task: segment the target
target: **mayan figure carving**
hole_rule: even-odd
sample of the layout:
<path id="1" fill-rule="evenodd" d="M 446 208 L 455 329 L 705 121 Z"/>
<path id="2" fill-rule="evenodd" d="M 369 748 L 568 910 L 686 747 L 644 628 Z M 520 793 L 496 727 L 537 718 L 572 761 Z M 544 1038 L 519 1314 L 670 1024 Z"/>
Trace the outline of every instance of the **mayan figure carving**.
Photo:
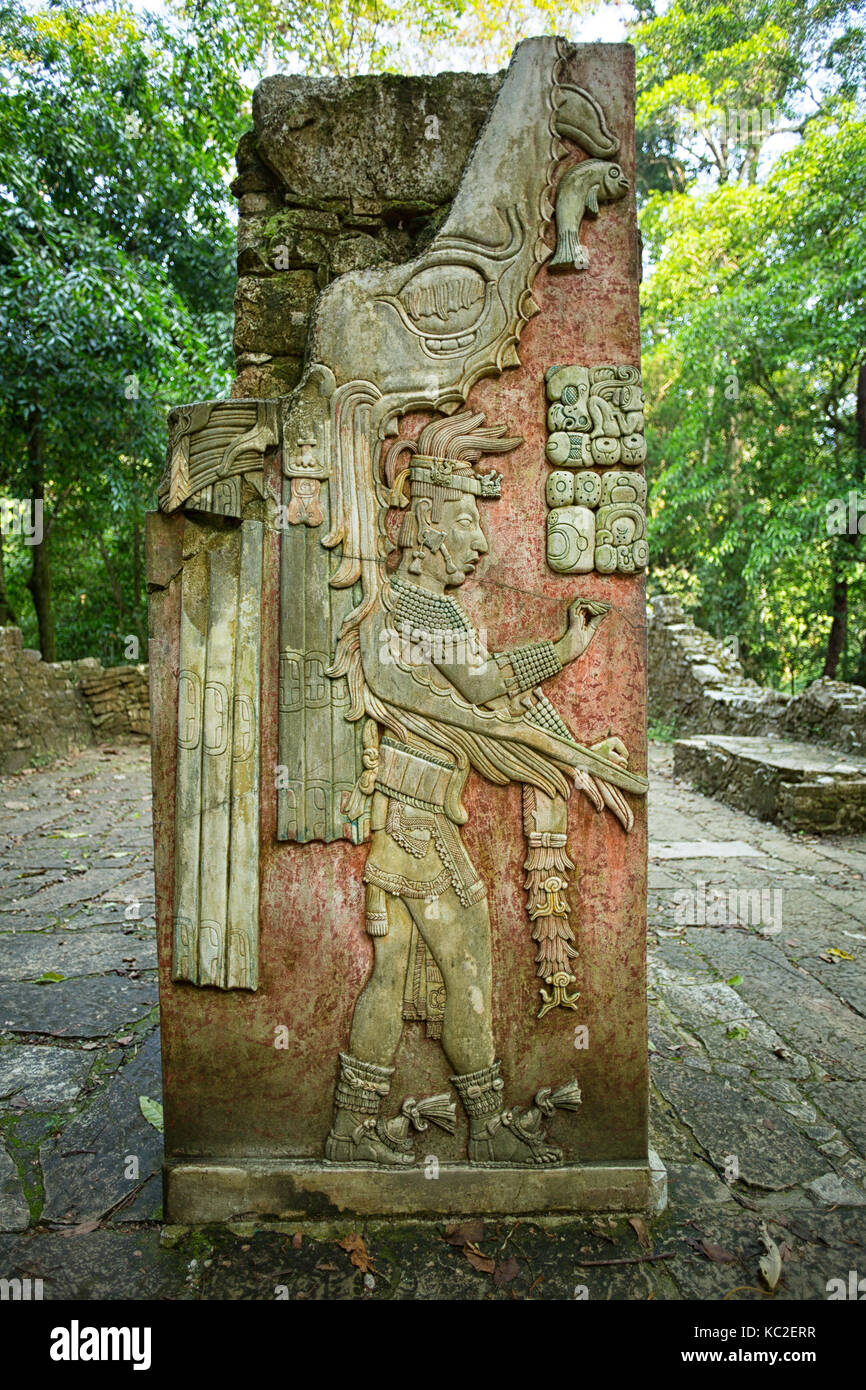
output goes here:
<path id="1" fill-rule="evenodd" d="M 373 971 L 356 1005 L 347 1053 L 341 1053 L 334 1122 L 325 1151 L 331 1161 L 404 1164 L 414 1159 L 406 1121 L 381 1117 L 405 1017 L 427 1021 L 454 1071 L 451 1080 L 468 1115 L 470 1160 L 511 1164 L 556 1162 L 563 1156 L 545 1137 L 538 1108 L 524 1114 L 508 1103 L 493 1036 L 490 926 L 486 886 L 464 848 L 459 829 L 468 817 L 460 797 L 471 769 L 495 783 L 518 781 L 523 784 L 526 888 L 538 976 L 546 985 L 542 1015 L 558 1005 L 574 1006 L 572 962 L 577 955 L 565 895 L 572 867 L 567 848 L 567 803 L 573 788 L 613 814 L 627 832 L 634 818 L 623 792 L 644 793 L 647 783 L 627 771 L 628 749 L 615 734 L 590 748 L 580 744 L 541 689 L 544 682 L 583 655 L 608 613 L 607 604 L 575 598 L 568 607 L 564 633 L 502 652 L 488 652 L 459 602 L 459 590 L 489 551 L 482 512 L 501 495 L 501 474 L 477 466 L 486 455 L 506 454 L 522 443 L 501 425 L 485 426 L 483 415 L 466 412 L 426 425 L 417 440 L 399 440 L 387 453 L 387 475 L 378 488 L 359 489 L 353 505 L 367 510 L 376 491 L 403 514 L 391 565 L 368 571 L 361 602 L 344 623 L 330 677 L 347 677 L 351 696 L 348 720 L 366 719 L 364 769 L 345 809 L 356 820 L 368 808 L 372 840 L 364 872 L 367 932 L 375 939 Z M 454 1129 L 446 1095 L 409 1110 Z M 560 1102 L 575 1108 L 580 1091 L 570 1086 Z M 383 541 L 388 509 L 380 509 Z"/>

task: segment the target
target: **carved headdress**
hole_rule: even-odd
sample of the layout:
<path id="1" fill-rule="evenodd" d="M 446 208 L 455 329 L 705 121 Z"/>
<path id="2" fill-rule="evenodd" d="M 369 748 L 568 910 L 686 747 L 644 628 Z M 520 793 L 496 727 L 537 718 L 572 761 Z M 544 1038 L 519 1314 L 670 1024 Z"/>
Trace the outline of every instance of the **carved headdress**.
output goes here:
<path id="1" fill-rule="evenodd" d="M 484 414 L 467 411 L 452 417 L 433 421 L 424 428 L 417 440 L 401 439 L 390 448 L 387 463 L 392 476 L 391 497 L 393 506 L 403 507 L 410 500 L 424 498 L 436 503 L 446 500 L 457 500 L 461 494 L 469 493 L 482 498 L 497 499 L 501 496 L 502 475 L 494 471 L 478 474 L 472 466 L 486 453 L 503 453 L 511 451 L 523 442 L 520 437 L 506 437 L 506 425 L 484 426 Z M 402 453 L 409 454 L 411 462 L 398 472 L 395 463 Z"/>

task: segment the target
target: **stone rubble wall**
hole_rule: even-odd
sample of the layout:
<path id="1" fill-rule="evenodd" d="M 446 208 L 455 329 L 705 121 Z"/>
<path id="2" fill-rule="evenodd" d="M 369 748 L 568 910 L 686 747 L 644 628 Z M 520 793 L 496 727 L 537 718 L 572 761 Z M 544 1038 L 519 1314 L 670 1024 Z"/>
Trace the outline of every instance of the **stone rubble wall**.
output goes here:
<path id="1" fill-rule="evenodd" d="M 94 734 L 98 741 L 109 739 L 126 739 L 130 736 L 149 738 L 150 731 L 148 665 L 141 665 L 99 668 L 92 674 L 84 674 L 81 680 L 80 688 L 90 710 Z"/>
<path id="2" fill-rule="evenodd" d="M 21 630 L 16 627 L 0 628 L 0 774 L 10 773 L 109 740 L 129 741 L 149 737 L 148 666 L 144 665 L 104 669 L 94 658 L 46 664 L 37 650 L 23 647 Z"/>
<path id="3" fill-rule="evenodd" d="M 235 397 L 270 397 L 288 394 L 299 381 L 308 329 L 318 293 L 336 276 L 389 263 L 405 263 L 418 254 L 449 210 L 463 170 L 503 76 L 446 73 L 422 77 L 384 76 L 347 79 L 273 76 L 260 83 L 253 96 L 253 130 L 242 136 L 237 153 L 238 175 L 231 187 L 239 202 L 237 285 L 235 305 Z M 439 137 L 440 119 L 449 138 Z"/>
<path id="4" fill-rule="evenodd" d="M 663 595 L 650 599 L 648 617 L 649 719 L 673 723 L 677 735 L 700 734 L 775 735 L 794 740 L 822 743 L 853 753 L 866 752 L 866 688 L 821 678 L 794 697 L 761 685 L 746 676 L 740 662 L 725 649 L 724 644 L 693 624 L 676 597 Z"/>

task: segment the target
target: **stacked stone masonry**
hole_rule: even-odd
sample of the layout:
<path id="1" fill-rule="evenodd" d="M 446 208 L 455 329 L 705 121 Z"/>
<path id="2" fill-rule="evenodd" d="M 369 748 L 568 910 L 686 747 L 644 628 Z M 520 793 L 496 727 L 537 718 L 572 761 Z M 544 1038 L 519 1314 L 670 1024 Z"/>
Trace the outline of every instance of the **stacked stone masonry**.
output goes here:
<path id="1" fill-rule="evenodd" d="M 243 136 L 238 151 L 238 176 L 231 187 L 239 200 L 238 279 L 235 303 L 236 398 L 286 396 L 299 381 L 308 328 L 319 291 L 343 273 L 409 261 L 434 234 L 453 200 L 463 168 L 502 81 L 502 75 L 446 74 L 423 77 L 386 76 L 346 80 L 276 76 L 265 80 L 254 92 L 254 130 Z M 447 116 L 448 140 L 440 139 L 439 123 Z"/>
<path id="2" fill-rule="evenodd" d="M 673 723 L 677 734 L 777 735 L 787 739 L 825 744 L 849 753 L 866 753 L 866 688 L 821 677 L 795 697 L 759 685 L 744 674 L 742 665 L 725 645 L 700 628 L 683 611 L 680 599 L 663 594 L 650 600 L 648 617 L 649 719 Z"/>
<path id="3" fill-rule="evenodd" d="M 145 665 L 104 668 L 94 658 L 46 664 L 37 650 L 23 647 L 21 630 L 15 627 L 0 628 L 0 773 L 10 773 L 54 759 L 101 742 L 116 740 L 128 741 L 149 736 L 148 669 Z"/>

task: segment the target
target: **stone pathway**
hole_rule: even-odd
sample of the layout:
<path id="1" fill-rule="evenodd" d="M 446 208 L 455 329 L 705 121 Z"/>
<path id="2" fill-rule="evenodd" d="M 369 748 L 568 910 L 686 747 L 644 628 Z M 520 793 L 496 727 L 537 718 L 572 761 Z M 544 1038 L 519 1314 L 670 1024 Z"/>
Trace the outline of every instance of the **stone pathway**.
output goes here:
<path id="1" fill-rule="evenodd" d="M 829 1280 L 866 1270 L 866 837 L 807 841 L 675 785 L 669 744 L 652 746 L 650 899 L 652 1143 L 668 1168 L 669 1208 L 650 1220 L 592 1217 L 549 1224 L 490 1222 L 453 1233 L 450 1243 L 435 1223 L 369 1223 L 361 1233 L 373 1267 L 364 1272 L 336 1242 L 351 1234 L 351 1222 L 309 1231 L 241 1226 L 192 1232 L 160 1227 L 160 1134 L 148 1118 L 160 1096 L 148 751 L 129 747 L 94 749 L 46 769 L 0 780 L 0 1278 L 41 1278 L 46 1298 L 293 1299 L 399 1298 L 766 1299 L 758 1266 L 769 1239 L 782 1256 L 776 1299 L 824 1300 Z M 489 1259 L 481 1269 L 467 1238 Z"/>

